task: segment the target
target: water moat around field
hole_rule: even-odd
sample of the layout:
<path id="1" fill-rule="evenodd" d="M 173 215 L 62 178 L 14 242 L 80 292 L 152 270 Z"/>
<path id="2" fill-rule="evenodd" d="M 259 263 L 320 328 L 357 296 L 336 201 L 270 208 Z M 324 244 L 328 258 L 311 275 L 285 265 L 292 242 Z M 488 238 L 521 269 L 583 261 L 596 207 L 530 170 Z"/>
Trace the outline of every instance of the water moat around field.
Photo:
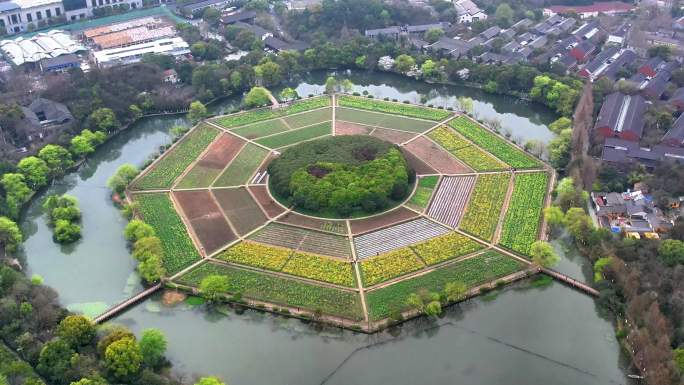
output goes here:
<path id="1" fill-rule="evenodd" d="M 522 282 L 499 292 L 495 300 L 475 300 L 447 309 L 444 317 L 436 321 L 421 318 L 370 336 L 334 328 L 322 328 L 290 318 L 280 317 L 249 310 L 242 314 L 207 311 L 204 306 L 181 304 L 171 308 L 163 306 L 158 296 L 148 300 L 113 320 L 127 325 L 137 333 L 150 326 L 161 329 L 169 338 L 168 355 L 174 365 L 173 370 L 188 376 L 196 374 L 216 374 L 235 384 L 291 383 L 304 384 L 414 384 L 420 382 L 439 384 L 467 383 L 485 385 L 504 381 L 537 385 L 561 382 L 576 384 L 629 383 L 623 370 L 628 363 L 620 354 L 611 323 L 599 315 L 591 298 L 556 283 L 544 288 L 533 288 Z M 161 146 L 170 142 L 169 127 L 189 123 L 182 118 L 162 117 L 144 120 L 100 148 L 81 169 L 52 186 L 45 194 L 68 193 L 77 197 L 83 210 L 83 239 L 70 247 L 56 248 L 41 213 L 40 199 L 32 204 L 23 223 L 26 236 L 25 250 L 28 274 L 39 274 L 58 291 L 62 303 L 72 309 L 94 315 L 140 289 L 134 270 L 135 262 L 129 255 L 122 232 L 126 222 L 111 202 L 105 182 L 123 162 L 140 165 Z M 457 95 L 472 96 L 478 117 L 497 118 L 517 137 L 547 141 L 553 136 L 545 126 L 554 119 L 553 114 L 537 106 L 519 102 L 513 98 L 488 95 L 476 90 L 426 85 L 395 76 L 351 73 L 357 92 L 367 91 L 377 96 L 419 101 L 422 94 L 434 105 L 451 105 Z M 554 242 L 564 256 L 558 269 L 577 278 L 590 277 L 591 267 L 578 255 Z M 291 85 L 302 95 L 321 92 L 327 74 L 314 74 L 306 82 Z M 236 108 L 239 99 L 227 99 L 212 109 L 218 114 Z M 422 186 L 429 190 L 432 182 L 428 180 Z"/>

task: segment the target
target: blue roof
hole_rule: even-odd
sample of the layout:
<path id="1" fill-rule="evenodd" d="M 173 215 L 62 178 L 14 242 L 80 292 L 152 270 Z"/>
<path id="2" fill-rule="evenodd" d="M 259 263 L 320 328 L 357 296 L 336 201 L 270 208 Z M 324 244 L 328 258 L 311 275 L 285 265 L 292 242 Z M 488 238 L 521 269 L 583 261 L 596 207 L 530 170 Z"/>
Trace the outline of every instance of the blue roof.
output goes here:
<path id="1" fill-rule="evenodd" d="M 9 10 L 19 9 L 20 7 L 16 4 L 14 2 L 8 1 L 6 2 L 0 2 L 0 12 L 11 11 Z"/>

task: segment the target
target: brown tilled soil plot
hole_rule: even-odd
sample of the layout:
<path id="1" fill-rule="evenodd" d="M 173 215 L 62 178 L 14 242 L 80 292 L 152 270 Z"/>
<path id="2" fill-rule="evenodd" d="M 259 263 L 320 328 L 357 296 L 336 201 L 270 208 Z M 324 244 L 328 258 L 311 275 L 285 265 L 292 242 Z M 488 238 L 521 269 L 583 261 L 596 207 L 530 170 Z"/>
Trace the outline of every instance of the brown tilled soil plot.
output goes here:
<path id="1" fill-rule="evenodd" d="M 283 223 L 292 224 L 298 226 L 310 228 L 316 230 L 322 230 L 342 234 L 347 234 L 346 221 L 336 221 L 313 218 L 290 212 L 277 221 Z"/>
<path id="2" fill-rule="evenodd" d="M 356 235 L 392 225 L 396 223 L 405 221 L 418 216 L 418 214 L 404 207 L 400 207 L 392 211 L 370 218 L 355 220 L 351 220 L 350 223 L 352 234 Z"/>
<path id="3" fill-rule="evenodd" d="M 232 189 L 217 189 L 213 190 L 213 194 L 226 215 L 240 235 L 245 235 L 267 221 L 266 217 L 245 187 Z"/>
<path id="4" fill-rule="evenodd" d="M 199 241 L 208 255 L 216 251 L 226 244 L 236 239 L 236 237 L 222 213 L 212 198 L 209 191 L 204 190 L 202 191 L 182 191 L 173 193 L 182 210 L 182 214 L 186 217 Z"/>
<path id="5" fill-rule="evenodd" d="M 407 144 L 405 147 L 407 149 L 436 170 L 441 173 L 448 174 L 454 174 L 470 172 L 473 171 L 460 163 L 448 153 L 436 144 L 432 142 L 424 137 L 419 137 Z"/>
<path id="6" fill-rule="evenodd" d="M 418 175 L 437 174 L 437 171 L 428 165 L 423 161 L 404 147 L 400 147 L 404 156 L 406 159 L 409 165 Z"/>
<path id="7" fill-rule="evenodd" d="M 417 135 L 416 133 L 411 133 L 389 129 L 381 128 L 376 128 L 371 135 L 380 139 L 396 144 L 402 143 L 407 141 Z"/>
<path id="8" fill-rule="evenodd" d="M 245 143 L 245 141 L 233 135 L 226 133 L 224 133 L 211 145 L 203 157 L 199 160 L 198 165 L 203 167 L 223 169 L 239 152 L 239 151 Z"/>
<path id="9" fill-rule="evenodd" d="M 339 121 L 335 121 L 335 135 L 365 135 L 369 134 L 372 129 L 372 127 L 354 123 Z"/>
<path id="10" fill-rule="evenodd" d="M 248 186 L 249 189 L 255 197 L 258 203 L 259 203 L 270 218 L 273 218 L 285 211 L 285 209 L 280 205 L 273 200 L 268 193 L 267 186 L 263 185 L 258 186 Z"/>

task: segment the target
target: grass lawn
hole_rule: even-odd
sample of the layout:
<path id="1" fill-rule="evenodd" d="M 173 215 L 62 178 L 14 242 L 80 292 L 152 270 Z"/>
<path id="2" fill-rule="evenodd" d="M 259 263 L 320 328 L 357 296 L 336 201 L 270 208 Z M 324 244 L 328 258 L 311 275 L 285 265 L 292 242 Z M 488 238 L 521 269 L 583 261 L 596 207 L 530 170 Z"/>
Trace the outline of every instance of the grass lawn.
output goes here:
<path id="1" fill-rule="evenodd" d="M 256 140 L 258 143 L 271 148 L 279 148 L 307 140 L 331 134 L 332 127 L 330 122 L 326 122 L 320 124 L 286 132 Z"/>
<path id="2" fill-rule="evenodd" d="M 230 164 L 226 168 L 214 184 L 215 187 L 237 186 L 247 183 L 264 159 L 268 155 L 269 151 L 251 143 L 248 143 Z"/>
<path id="3" fill-rule="evenodd" d="M 312 311 L 319 309 L 324 313 L 356 320 L 363 320 L 363 313 L 358 293 L 309 284 L 298 281 L 230 267 L 218 264 L 206 263 L 182 276 L 178 281 L 183 284 L 194 286 L 198 286 L 202 279 L 211 275 L 223 275 L 229 277 L 230 286 L 228 290 L 229 293 L 242 293 L 244 297 L 256 300 L 260 300 L 288 306 L 302 308 Z"/>
<path id="4" fill-rule="evenodd" d="M 303 100 L 295 102 L 288 106 L 275 110 L 268 108 L 264 108 L 257 110 L 223 116 L 215 119 L 214 122 L 226 128 L 237 127 L 261 121 L 285 116 L 318 108 L 329 106 L 331 102 L 329 96 L 323 96 Z"/>
<path id="5" fill-rule="evenodd" d="M 150 170 L 132 185 L 132 189 L 157 189 L 170 188 L 174 182 L 183 172 L 207 147 L 215 138 L 219 134 L 219 130 L 205 124 L 201 124 L 191 131 L 182 138 L 179 143 L 167 152 L 163 156 Z"/>
<path id="6" fill-rule="evenodd" d="M 425 289 L 434 292 L 442 292 L 447 283 L 454 282 L 461 282 L 470 288 L 510 274 L 522 269 L 522 265 L 513 259 L 495 252 L 490 251 L 461 262 L 457 262 L 444 268 L 379 289 L 366 292 L 366 297 L 369 315 L 372 320 L 378 320 L 389 317 L 393 312 L 407 310 L 406 300 L 410 294 L 414 293 L 421 289 Z"/>
<path id="7" fill-rule="evenodd" d="M 367 111 L 363 111 L 346 108 L 338 107 L 336 111 L 336 119 L 350 122 L 399 130 L 413 132 L 423 132 L 434 126 L 434 123 L 425 121 L 412 119 L 400 116 L 395 116 Z"/>
<path id="8" fill-rule="evenodd" d="M 332 119 L 332 108 L 327 108 L 309 112 L 288 116 L 282 119 L 292 128 L 297 128 L 324 122 Z"/>
<path id="9" fill-rule="evenodd" d="M 431 176 L 423 177 L 418 180 L 418 185 L 415 193 L 408 202 L 408 205 L 413 208 L 422 211 L 427 205 L 432 195 L 434 189 L 440 177 L 436 176 Z"/>
<path id="10" fill-rule="evenodd" d="M 259 138 L 260 137 L 270 135 L 289 130 L 290 128 L 285 124 L 284 124 L 282 119 L 268 120 L 270 121 L 261 122 L 238 128 L 232 131 L 233 132 L 239 135 L 249 139 Z"/>
<path id="11" fill-rule="evenodd" d="M 201 258 L 188 234 L 184 224 L 175 209 L 167 193 L 155 193 L 153 194 L 136 194 L 133 199 L 138 205 L 137 209 L 142 216 L 144 221 L 153 227 L 156 234 L 161 240 L 164 253 L 163 260 L 168 276 L 176 273 Z"/>

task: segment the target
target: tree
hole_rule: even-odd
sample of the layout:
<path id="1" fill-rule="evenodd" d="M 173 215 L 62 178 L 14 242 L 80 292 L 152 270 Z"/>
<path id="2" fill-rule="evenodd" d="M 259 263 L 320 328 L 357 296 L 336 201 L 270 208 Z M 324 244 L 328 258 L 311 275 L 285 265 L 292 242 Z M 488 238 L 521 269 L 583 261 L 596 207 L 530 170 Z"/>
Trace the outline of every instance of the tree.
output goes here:
<path id="1" fill-rule="evenodd" d="M 461 96 L 460 95 L 457 99 L 457 108 L 458 108 L 463 112 L 469 115 L 473 113 L 473 99 L 469 97 Z"/>
<path id="2" fill-rule="evenodd" d="M 325 86 L 325 91 L 327 94 L 331 94 L 335 92 L 337 87 L 337 82 L 335 78 L 331 76 L 326 79 Z"/>
<path id="3" fill-rule="evenodd" d="M 353 91 L 354 86 L 353 82 L 349 79 L 344 79 L 341 83 L 341 87 L 344 92 L 349 93 Z"/>
<path id="4" fill-rule="evenodd" d="M 424 303 L 422 298 L 416 293 L 411 293 L 407 298 L 406 303 L 408 307 L 421 311 L 424 309 Z"/>
<path id="5" fill-rule="evenodd" d="M 98 354 L 104 358 L 106 350 L 109 346 L 109 345 L 116 341 L 124 339 L 130 339 L 134 341 L 137 340 L 135 336 L 131 331 L 124 327 L 116 325 L 107 330 L 105 335 L 98 341 L 97 346 Z"/>
<path id="6" fill-rule="evenodd" d="M 427 30 L 424 35 L 423 39 L 429 43 L 434 43 L 438 41 L 443 35 L 444 37 L 444 31 L 440 28 L 432 28 L 428 30 Z"/>
<path id="7" fill-rule="evenodd" d="M 433 77 L 435 75 L 436 71 L 436 63 L 428 58 L 421 66 L 421 70 L 423 77 L 428 79 Z"/>
<path id="8" fill-rule="evenodd" d="M 144 364 L 150 367 L 155 367 L 160 364 L 166 351 L 167 345 L 166 337 L 164 335 L 159 329 L 145 329 L 142 333 L 139 344 Z"/>
<path id="9" fill-rule="evenodd" d="M 27 185 L 34 190 L 35 190 L 46 185 L 48 180 L 48 176 L 50 171 L 45 161 L 35 156 L 31 156 L 24 158 L 17 164 L 17 171 L 24 175 Z"/>
<path id="10" fill-rule="evenodd" d="M 99 131 L 107 132 L 111 132 L 119 128 L 120 124 L 116 117 L 115 113 L 109 108 L 99 108 L 93 111 L 89 117 L 89 122 L 92 127 Z"/>
<path id="11" fill-rule="evenodd" d="M 137 265 L 137 270 L 141 277 L 149 284 L 151 284 L 160 281 L 161 279 L 166 273 L 161 256 L 156 254 L 154 255 L 149 255 Z"/>
<path id="12" fill-rule="evenodd" d="M 124 230 L 124 235 L 127 240 L 131 242 L 135 242 L 143 238 L 148 237 L 155 237 L 155 232 L 153 227 L 139 219 L 132 219 L 127 225 Z"/>
<path id="13" fill-rule="evenodd" d="M 278 84 L 282 80 L 282 76 L 280 67 L 277 63 L 267 60 L 261 64 L 254 67 L 255 75 L 262 80 L 262 84 L 265 86 L 270 86 Z"/>
<path id="14" fill-rule="evenodd" d="M 416 65 L 414 58 L 405 54 L 403 54 L 398 56 L 395 60 L 395 70 L 400 73 L 406 73 L 412 69 Z"/>
<path id="15" fill-rule="evenodd" d="M 467 286 L 461 282 L 457 281 L 455 282 L 450 282 L 445 285 L 444 292 L 448 301 L 453 302 L 459 301 L 463 299 L 467 292 Z"/>
<path id="16" fill-rule="evenodd" d="M 672 239 L 668 239 L 663 241 L 658 248 L 658 254 L 665 264 L 669 266 L 674 266 L 678 264 L 684 264 L 684 242 L 677 240 Z"/>
<path id="17" fill-rule="evenodd" d="M 669 46 L 661 45 L 657 45 L 653 46 L 648 49 L 648 53 L 649 57 L 659 57 L 666 61 L 670 59 L 672 55 L 672 50 Z"/>
<path id="18" fill-rule="evenodd" d="M 589 238 L 593 230 L 593 221 L 585 212 L 582 208 L 576 207 L 571 207 L 566 212 L 564 222 L 566 228 L 578 243 L 585 244 Z"/>
<path id="19" fill-rule="evenodd" d="M 211 302 L 216 302 L 220 300 L 223 296 L 230 288 L 230 281 L 227 276 L 217 275 L 211 275 L 204 278 L 201 282 L 199 288 L 200 293 L 202 294 L 204 298 Z"/>
<path id="20" fill-rule="evenodd" d="M 6 197 L 6 201 L 5 203 L 7 207 L 9 216 L 14 219 L 18 218 L 21 207 L 29 198 L 32 192 L 32 191 L 25 182 L 25 178 L 23 174 L 13 173 L 5 173 L 0 181 L 0 183 L 5 191 Z"/>
<path id="21" fill-rule="evenodd" d="M 73 383 L 72 381 L 70 385 L 108 385 L 106 381 L 103 379 L 99 377 L 95 377 L 93 378 L 83 378 L 78 381 L 74 382 Z"/>
<path id="22" fill-rule="evenodd" d="M 137 105 L 136 104 L 133 104 L 129 105 L 129 111 L 131 114 L 134 120 L 136 120 L 142 117 L 143 116 L 143 112 L 141 108 Z"/>
<path id="23" fill-rule="evenodd" d="M 532 257 L 532 261 L 539 266 L 547 268 L 552 266 L 559 262 L 560 259 L 553 248 L 548 242 L 542 241 L 536 241 L 531 245 L 530 252 L 530 256 Z"/>
<path id="24" fill-rule="evenodd" d="M 208 116 L 207 110 L 203 103 L 199 101 L 193 101 L 190 105 L 189 110 L 187 115 L 189 120 L 194 123 L 196 123 Z"/>
<path id="25" fill-rule="evenodd" d="M 61 243 L 72 243 L 81 238 L 81 229 L 79 225 L 72 223 L 67 220 L 60 219 L 60 220 L 55 221 L 54 233 L 53 237 L 56 242 Z"/>
<path id="26" fill-rule="evenodd" d="M 204 377 L 199 380 L 195 385 L 225 385 L 219 378 L 215 377 L 211 376 L 213 377 Z"/>
<path id="27" fill-rule="evenodd" d="M 52 382 L 59 384 L 67 383 L 71 372 L 71 363 L 72 357 L 75 353 L 67 342 L 58 338 L 46 343 L 41 350 L 36 368 L 40 374 Z"/>
<path id="28" fill-rule="evenodd" d="M 289 87 L 285 87 L 280 93 L 280 96 L 283 101 L 288 101 L 296 99 L 298 96 L 297 91 Z"/>
<path id="29" fill-rule="evenodd" d="M 114 175 L 110 177 L 107 181 L 107 186 L 115 192 L 121 194 L 132 180 L 136 177 L 139 171 L 134 165 L 130 164 L 124 164 L 118 167 Z"/>
<path id="30" fill-rule="evenodd" d="M 270 100 L 268 92 L 265 88 L 261 87 L 253 87 L 245 96 L 242 103 L 245 107 L 250 108 L 264 106 L 270 104 Z"/>
<path id="31" fill-rule="evenodd" d="M 41 149 L 38 154 L 38 157 L 44 161 L 49 169 L 51 178 L 58 177 L 63 175 L 67 169 L 73 165 L 72 157 L 68 150 L 61 146 L 53 144 L 48 144 Z"/>
<path id="32" fill-rule="evenodd" d="M 134 340 L 128 338 L 124 338 L 113 342 L 105 349 L 105 365 L 112 375 L 119 380 L 126 380 L 139 372 L 143 357 L 140 348 Z"/>
<path id="33" fill-rule="evenodd" d="M 103 132 L 99 131 L 93 132 L 85 128 L 80 134 L 71 139 L 71 147 L 70 149 L 73 154 L 78 157 L 87 155 L 88 154 L 94 152 L 95 147 L 104 142 L 106 136 Z"/>
<path id="34" fill-rule="evenodd" d="M 550 124 L 549 125 L 549 129 L 553 132 L 557 134 L 559 134 L 564 130 L 573 128 L 572 127 L 572 120 L 566 117 L 561 117 Z"/>
<path id="35" fill-rule="evenodd" d="M 544 209 L 544 216 L 548 224 L 555 227 L 561 226 L 563 223 L 565 214 L 563 212 L 560 207 L 556 206 L 551 206 Z"/>
<path id="36" fill-rule="evenodd" d="M 512 8 L 506 3 L 501 3 L 497 8 L 495 13 L 495 17 L 499 26 L 505 28 L 509 27 L 512 23 L 514 12 Z"/>
<path id="37" fill-rule="evenodd" d="M 202 19 L 209 24 L 213 25 L 217 23 L 220 17 L 220 13 L 217 9 L 212 7 L 207 7 L 204 11 L 202 15 Z"/>
<path id="38" fill-rule="evenodd" d="M 436 317 L 440 315 L 442 311 L 441 303 L 438 301 L 430 301 L 425 308 L 425 314 L 431 317 Z"/>
<path id="39" fill-rule="evenodd" d="M 95 327 L 91 320 L 81 315 L 70 315 L 63 319 L 58 326 L 56 334 L 65 341 L 75 348 L 86 345 L 91 343 L 95 335 Z"/>
<path id="40" fill-rule="evenodd" d="M 7 254 L 11 254 L 15 252 L 17 248 L 17 246 L 21 244 L 23 239 L 22 234 L 17 223 L 8 218 L 0 216 L 0 243 L 4 248 L 4 252 Z"/>

